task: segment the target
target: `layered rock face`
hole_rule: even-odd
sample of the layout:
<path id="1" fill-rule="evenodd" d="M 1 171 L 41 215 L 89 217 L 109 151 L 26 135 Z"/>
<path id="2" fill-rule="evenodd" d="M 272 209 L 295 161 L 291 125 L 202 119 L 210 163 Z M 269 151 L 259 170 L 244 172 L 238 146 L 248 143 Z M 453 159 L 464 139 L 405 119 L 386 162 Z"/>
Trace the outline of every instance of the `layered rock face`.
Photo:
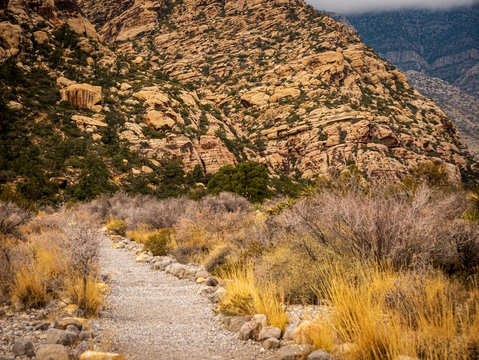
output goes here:
<path id="1" fill-rule="evenodd" d="M 361 42 L 354 32 L 327 16 L 320 14 L 300 1 L 286 0 L 267 1 L 263 0 L 221 1 L 185 0 L 181 2 L 122 2 L 121 6 L 129 9 L 110 18 L 107 24 L 97 23 L 98 31 L 109 41 L 119 43 L 120 49 L 134 57 L 140 55 L 153 69 L 181 82 L 193 83 L 201 102 L 220 112 L 223 125 L 240 134 L 248 158 L 261 162 L 280 172 L 310 178 L 333 171 L 341 171 L 353 162 L 370 177 L 400 177 L 421 162 L 432 161 L 443 164 L 454 178 L 471 164 L 470 155 L 460 142 L 454 125 L 435 104 L 410 87 L 405 76 Z M 93 0 L 84 10 L 94 20 L 101 13 L 112 14 L 112 7 Z M 161 114 L 161 127 L 175 127 L 173 118 Z M 148 22 L 152 11 L 159 12 L 155 22 Z M 178 143 L 170 147 L 187 148 L 178 136 Z M 118 24 L 116 33 L 111 31 L 113 24 Z M 209 136 L 219 133 L 207 129 Z M 183 130 L 187 132 L 190 125 L 184 125 Z M 186 151 L 187 157 L 192 158 L 191 153 Z M 155 24 L 153 31 L 147 28 Z"/>
<path id="2" fill-rule="evenodd" d="M 98 147 L 108 144 L 124 143 L 145 160 L 145 165 L 158 171 L 167 159 L 181 159 L 187 172 L 200 168 L 204 174 L 212 174 L 225 165 L 250 160 L 263 163 L 276 175 L 284 174 L 306 179 L 342 171 L 355 163 L 366 177 L 398 179 L 422 162 L 431 161 L 444 165 L 452 179 L 460 179 L 460 171 L 468 171 L 474 166 L 469 154 L 458 138 L 454 125 L 435 104 L 410 87 L 405 76 L 379 57 L 350 30 L 327 16 L 320 14 L 299 0 L 208 0 L 81 2 L 82 10 L 69 3 L 44 2 L 34 9 L 20 0 L 11 0 L 8 5 L 13 11 L 8 11 L 23 27 L 6 20 L 1 34 L 19 34 L 2 36 L 0 62 L 13 57 L 25 72 L 40 68 L 55 86 L 57 98 L 48 109 L 41 108 L 30 113 L 39 122 L 62 117 L 61 99 L 73 105 L 63 122 L 68 125 L 55 129 L 61 138 L 73 123 Z M 83 14 L 94 22 L 99 34 L 114 46 L 115 51 L 98 41 L 96 34 L 77 28 L 75 33 L 83 35 L 71 42 L 54 19 L 84 18 Z M 122 170 L 124 162 L 118 155 L 112 172 L 116 184 L 127 180 L 129 175 Z M 54 7 L 51 13 L 40 10 L 49 4 Z M 21 106 L 25 99 L 19 95 L 14 101 Z M 72 177 L 78 176 L 78 171 L 71 169 Z M 24 96 L 33 96 L 29 89 Z M 40 103 L 35 99 L 28 106 Z M 108 166 L 114 162 L 106 159 Z"/>
<path id="3" fill-rule="evenodd" d="M 61 99 L 64 101 L 68 101 L 70 105 L 77 106 L 83 108 L 87 108 L 92 109 L 96 105 L 101 102 L 102 98 L 102 88 L 99 86 L 94 86 L 87 84 L 73 84 L 64 89 L 60 90 Z"/>

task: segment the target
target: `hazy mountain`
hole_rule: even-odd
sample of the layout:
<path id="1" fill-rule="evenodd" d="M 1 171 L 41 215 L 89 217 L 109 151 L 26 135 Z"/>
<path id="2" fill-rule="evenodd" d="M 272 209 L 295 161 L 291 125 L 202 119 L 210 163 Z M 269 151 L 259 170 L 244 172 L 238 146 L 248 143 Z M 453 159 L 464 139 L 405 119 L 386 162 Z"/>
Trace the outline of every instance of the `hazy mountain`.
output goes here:
<path id="1" fill-rule="evenodd" d="M 475 96 L 479 96 L 479 1 L 472 5 L 442 10 L 423 10 L 417 9 L 374 12 L 347 16 L 348 21 L 352 24 L 366 43 L 371 46 L 382 56 L 403 70 L 415 70 L 446 81 Z"/>
<path id="2" fill-rule="evenodd" d="M 441 108 L 454 122 L 463 141 L 468 145 L 469 149 L 477 158 L 479 155 L 479 98 L 475 97 L 456 87 L 442 80 L 411 70 L 405 73 L 412 85 L 424 95 L 432 98 Z"/>

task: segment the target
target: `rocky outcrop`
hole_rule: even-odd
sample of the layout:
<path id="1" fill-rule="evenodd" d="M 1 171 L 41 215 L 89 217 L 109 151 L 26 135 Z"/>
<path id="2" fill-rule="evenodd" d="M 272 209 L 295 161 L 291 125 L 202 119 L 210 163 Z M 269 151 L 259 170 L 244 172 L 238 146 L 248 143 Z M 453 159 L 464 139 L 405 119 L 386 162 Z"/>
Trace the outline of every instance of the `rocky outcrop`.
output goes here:
<path id="1" fill-rule="evenodd" d="M 157 85 L 135 91 L 132 95 L 145 106 L 144 120 L 150 128 L 161 133 L 162 139 L 152 139 L 140 150 L 149 156 L 164 154 L 182 159 L 188 169 L 199 164 L 207 172 L 214 172 L 222 165 L 233 163 L 238 154 L 233 155 L 233 144 L 247 141 L 260 147 L 242 146 L 245 156 L 286 174 L 300 173 L 303 178 L 310 179 L 336 171 L 342 171 L 354 162 L 367 176 L 394 178 L 400 177 L 423 161 L 440 162 L 447 168 L 452 179 L 457 179 L 461 169 L 465 169 L 469 160 L 467 151 L 460 143 L 454 126 L 436 105 L 411 88 L 405 76 L 379 57 L 359 39 L 355 33 L 327 16 L 315 14 L 301 1 L 275 1 L 250 0 L 222 2 L 187 0 L 181 4 L 175 3 L 163 12 L 152 32 L 144 26 L 142 16 L 159 4 L 146 1 L 133 4 L 123 1 L 122 6 L 129 8 L 111 19 L 107 25 L 99 25 L 101 30 L 116 28 L 117 32 L 108 30 L 107 39 L 112 42 L 124 42 L 126 33 L 132 34 L 137 42 L 137 50 L 122 44 L 122 49 L 134 58 L 139 55 L 155 69 L 181 82 L 195 83 L 198 88 L 194 93 L 171 96 Z M 93 19 L 101 12 L 111 14 L 111 7 L 92 2 L 86 7 Z M 221 110 L 220 114 L 200 116 L 204 105 Z M 138 148 L 141 143 L 131 130 L 123 134 Z M 286 23 L 297 32 L 293 34 L 281 27 Z M 223 30 L 219 33 L 209 31 L 209 27 Z M 226 139 L 217 137 L 225 129 Z M 186 135 L 198 132 L 199 136 Z"/>
<path id="2" fill-rule="evenodd" d="M 77 106 L 81 108 L 87 108 L 91 109 L 102 101 L 102 88 L 99 86 L 94 86 L 87 84 L 73 84 L 61 90 L 60 89 L 60 93 L 62 101 L 68 101 L 69 105 Z"/>
<path id="3" fill-rule="evenodd" d="M 24 36 L 21 26 L 17 24 L 13 24 L 7 21 L 2 21 L 4 22 L 0 22 L 0 62 L 2 62 L 13 56 L 17 55 L 22 51 L 26 50 L 31 49 L 32 45 L 31 41 Z"/>
<path id="4" fill-rule="evenodd" d="M 117 9 L 110 8 L 105 14 L 102 14 L 104 24 L 99 30 L 100 34 L 107 40 L 116 39 L 119 41 L 132 40 L 137 36 L 153 30 L 157 26 L 158 22 L 159 13 L 162 9 L 162 6 L 165 2 L 157 0 L 142 0 L 132 1 L 128 0 L 123 2 L 119 6 L 117 2 L 112 2 L 112 5 L 121 7 L 123 11 L 116 17 Z M 85 0 L 80 0 L 79 3 L 84 6 L 87 12 L 90 10 L 94 14 L 96 9 L 95 4 L 91 4 Z M 92 15 L 95 17 L 98 15 Z"/>
<path id="5" fill-rule="evenodd" d="M 149 127 L 155 130 L 171 130 L 175 126 L 177 121 L 176 116 L 170 113 L 166 113 L 155 110 L 150 110 L 145 116 L 145 120 Z"/>

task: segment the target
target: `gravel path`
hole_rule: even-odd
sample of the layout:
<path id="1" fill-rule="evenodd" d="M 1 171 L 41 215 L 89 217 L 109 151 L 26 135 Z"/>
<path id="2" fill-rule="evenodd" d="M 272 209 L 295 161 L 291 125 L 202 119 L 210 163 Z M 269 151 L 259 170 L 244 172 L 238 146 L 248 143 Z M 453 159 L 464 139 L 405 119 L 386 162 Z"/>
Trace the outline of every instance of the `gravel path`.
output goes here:
<path id="1" fill-rule="evenodd" d="M 249 342 L 243 343 L 236 335 L 226 330 L 221 323 L 221 317 L 213 314 L 210 301 L 196 293 L 200 286 L 188 280 L 180 280 L 163 272 L 150 270 L 148 264 L 135 262 L 135 254 L 125 249 L 114 249 L 106 236 L 102 235 L 101 242 L 101 259 L 102 273 L 110 275 L 112 294 L 108 297 L 106 309 L 92 326 L 101 337 L 113 336 L 111 349 L 124 354 L 127 360 L 154 360 L 235 359 L 241 360 L 258 359 L 276 359 L 275 354 L 269 351 L 260 353 L 261 345 Z"/>

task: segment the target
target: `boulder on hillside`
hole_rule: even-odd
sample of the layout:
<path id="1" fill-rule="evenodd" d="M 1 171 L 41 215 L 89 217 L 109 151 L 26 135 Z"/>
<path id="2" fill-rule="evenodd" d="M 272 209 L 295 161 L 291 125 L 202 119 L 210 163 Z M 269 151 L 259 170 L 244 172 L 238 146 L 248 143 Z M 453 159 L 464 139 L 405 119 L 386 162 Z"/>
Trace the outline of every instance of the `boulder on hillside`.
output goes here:
<path id="1" fill-rule="evenodd" d="M 147 124 L 151 129 L 156 130 L 169 130 L 174 127 L 176 123 L 174 119 L 161 111 L 153 110 L 145 114 L 144 118 Z"/>
<path id="2" fill-rule="evenodd" d="M 94 86 L 87 84 L 73 84 L 64 89 L 60 90 L 61 100 L 64 101 L 68 101 L 70 105 L 77 106 L 83 108 L 87 108 L 92 109 L 94 105 L 99 104 L 102 100 L 102 88 L 99 86 Z"/>
<path id="3" fill-rule="evenodd" d="M 7 21 L 2 21 L 4 22 L 0 22 L 0 62 L 1 62 L 9 58 L 9 57 L 18 55 L 22 49 L 26 49 L 31 47 L 31 42 L 24 37 L 22 29 L 20 25 L 14 24 Z"/>

